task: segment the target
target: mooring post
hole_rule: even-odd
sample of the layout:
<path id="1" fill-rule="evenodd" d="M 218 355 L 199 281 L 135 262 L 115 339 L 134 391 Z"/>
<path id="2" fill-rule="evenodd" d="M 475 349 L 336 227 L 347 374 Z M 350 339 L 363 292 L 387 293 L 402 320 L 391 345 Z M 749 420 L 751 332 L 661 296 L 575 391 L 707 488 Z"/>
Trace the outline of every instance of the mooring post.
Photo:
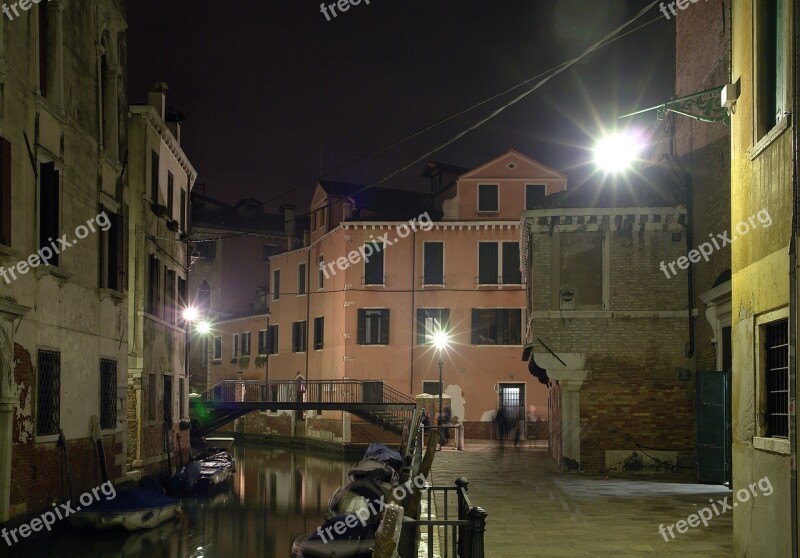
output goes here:
<path id="1" fill-rule="evenodd" d="M 468 489 L 469 481 L 464 477 L 460 477 L 455 480 L 458 508 L 458 521 L 466 521 L 469 508 L 469 504 L 466 495 Z M 465 548 L 467 533 L 467 525 L 458 525 L 458 556 L 465 557 Z"/>

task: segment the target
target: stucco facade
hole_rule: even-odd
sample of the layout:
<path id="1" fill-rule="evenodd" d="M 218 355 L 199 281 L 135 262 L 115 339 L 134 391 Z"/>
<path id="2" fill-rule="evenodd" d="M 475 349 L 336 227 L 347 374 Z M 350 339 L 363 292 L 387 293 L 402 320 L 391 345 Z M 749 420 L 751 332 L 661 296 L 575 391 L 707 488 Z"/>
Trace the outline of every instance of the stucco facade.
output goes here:
<path id="1" fill-rule="evenodd" d="M 183 300 L 186 296 L 188 253 L 186 243 L 180 241 L 188 226 L 187 216 L 189 195 L 197 175 L 180 146 L 180 124 L 166 113 L 165 85 L 156 83 L 149 94 L 148 105 L 129 107 L 128 166 L 129 186 L 131 192 L 129 238 L 129 307 L 127 332 L 129 339 L 128 370 L 128 449 L 129 475 L 134 477 L 144 474 L 168 472 L 169 465 L 177 462 L 177 451 L 187 452 L 189 432 L 180 433 L 180 422 L 188 419 L 188 379 L 186 373 L 186 333 L 182 317 Z"/>
<path id="2" fill-rule="evenodd" d="M 478 168 L 464 172 L 452 186 L 433 193 L 426 211 L 425 201 L 405 205 L 407 219 L 380 220 L 380 208 L 394 193 L 375 190 L 369 200 L 359 200 L 356 187 L 334 183 L 319 185 L 312 202 L 311 246 L 271 257 L 270 327 L 277 333 L 277 345 L 269 355 L 269 378 L 292 379 L 298 370 L 309 379 L 351 379 L 383 381 L 388 386 L 411 395 L 438 390 L 438 355 L 430 340 L 431 328 L 444 327 L 450 334 L 450 345 L 443 355 L 443 387 L 451 399 L 452 415 L 466 421 L 467 436 L 491 437 L 491 418 L 499 403 L 501 390 L 518 395 L 520 410 L 534 405 L 540 417 L 546 416 L 547 396 L 545 387 L 532 377 L 520 357 L 524 324 L 527 318 L 524 285 L 519 277 L 519 215 L 526 202 L 526 190 L 542 197 L 567 188 L 564 176 L 512 150 Z M 341 438 L 348 441 L 349 417 L 325 412 L 321 418 L 344 424 Z M 371 245 L 378 255 L 366 264 L 357 252 Z M 482 211 L 478 210 L 479 189 L 482 193 Z M 399 218 L 398 204 L 389 204 Z M 383 243 L 379 252 L 373 242 Z"/>
<path id="3" fill-rule="evenodd" d="M 126 411 L 125 376 L 127 367 L 126 286 L 121 279 L 125 266 L 122 224 L 128 217 L 129 197 L 123 165 L 126 137 L 126 37 L 125 2 L 102 0 L 91 4 L 56 0 L 33 6 L 12 21 L 0 17 L 0 261 L 5 276 L 0 280 L 0 521 L 36 512 L 71 497 L 61 479 L 70 476 L 75 494 L 101 484 L 98 454 L 92 440 L 92 424 L 97 421 L 111 480 L 125 478 Z M 60 247 L 58 257 L 47 257 L 44 247 Z M 64 449 L 56 444 L 63 432 Z M 54 241 L 63 237 L 70 246 Z M 69 466 L 63 458 L 68 450 Z"/>
<path id="4" fill-rule="evenodd" d="M 738 83 L 739 91 L 732 114 L 731 222 L 735 224 L 762 210 L 767 210 L 774 221 L 771 226 L 738 237 L 732 244 L 733 450 L 733 494 L 767 476 L 775 491 L 769 497 L 740 502 L 734 511 L 734 550 L 736 556 L 790 556 L 792 547 L 790 466 L 791 430 L 780 428 L 782 420 L 773 420 L 783 414 L 789 421 L 789 400 L 796 400 L 796 385 L 783 387 L 794 390 L 780 401 L 768 396 L 775 390 L 773 382 L 782 377 L 767 356 L 776 347 L 770 338 L 775 328 L 795 328 L 787 322 L 790 314 L 790 243 L 792 236 L 792 163 L 797 154 L 792 152 L 792 136 L 795 132 L 789 115 L 794 88 L 791 78 L 794 2 L 779 2 L 780 9 L 770 8 L 760 1 L 738 0 L 732 3 L 732 82 Z M 783 55 L 784 66 L 769 67 L 772 50 Z M 786 360 L 787 377 L 796 363 Z M 791 332 L 792 341 L 782 341 L 795 344 L 797 332 Z"/>

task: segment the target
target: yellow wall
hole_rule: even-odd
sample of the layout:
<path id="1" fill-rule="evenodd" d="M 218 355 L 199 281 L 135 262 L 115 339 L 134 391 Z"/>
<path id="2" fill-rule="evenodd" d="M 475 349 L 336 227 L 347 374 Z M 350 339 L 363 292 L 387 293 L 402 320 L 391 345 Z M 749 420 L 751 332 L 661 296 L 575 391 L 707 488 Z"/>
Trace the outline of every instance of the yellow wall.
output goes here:
<path id="1" fill-rule="evenodd" d="M 737 223 L 766 208 L 774 223 L 768 228 L 761 227 L 734 239 L 732 245 L 733 445 L 733 465 L 734 499 L 737 491 L 767 476 L 774 490 L 771 495 L 740 502 L 734 511 L 734 547 L 736 556 L 790 556 L 790 500 L 788 443 L 763 438 L 763 399 L 761 395 L 763 371 L 759 347 L 758 325 L 788 316 L 788 247 L 791 231 L 791 125 L 781 133 L 776 129 L 772 140 L 759 142 L 755 130 L 753 13 L 764 6 L 754 6 L 751 0 L 733 2 L 732 80 L 740 80 L 741 92 L 732 118 L 731 239 Z M 786 44 L 787 60 L 790 47 Z M 792 21 L 789 13 L 785 21 Z M 763 151 L 753 156 L 763 146 Z"/>

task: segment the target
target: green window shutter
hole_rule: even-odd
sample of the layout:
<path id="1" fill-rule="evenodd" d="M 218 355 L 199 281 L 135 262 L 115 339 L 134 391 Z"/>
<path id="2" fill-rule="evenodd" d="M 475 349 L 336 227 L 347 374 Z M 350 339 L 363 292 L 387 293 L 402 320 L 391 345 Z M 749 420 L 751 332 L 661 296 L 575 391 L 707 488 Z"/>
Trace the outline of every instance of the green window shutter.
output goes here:
<path id="1" fill-rule="evenodd" d="M 420 345 L 424 344 L 425 340 L 425 325 L 426 309 L 417 309 L 417 327 L 416 344 Z"/>
<path id="2" fill-rule="evenodd" d="M 365 345 L 365 329 L 366 311 L 363 309 L 359 309 L 358 312 L 357 337 L 357 344 L 361 345 Z"/>
<path id="3" fill-rule="evenodd" d="M 480 322 L 480 309 L 472 309 L 471 330 L 471 341 L 473 345 L 479 344 L 478 326 Z"/>
<path id="4" fill-rule="evenodd" d="M 383 309 L 381 317 L 381 345 L 389 345 L 390 323 L 390 309 Z"/>

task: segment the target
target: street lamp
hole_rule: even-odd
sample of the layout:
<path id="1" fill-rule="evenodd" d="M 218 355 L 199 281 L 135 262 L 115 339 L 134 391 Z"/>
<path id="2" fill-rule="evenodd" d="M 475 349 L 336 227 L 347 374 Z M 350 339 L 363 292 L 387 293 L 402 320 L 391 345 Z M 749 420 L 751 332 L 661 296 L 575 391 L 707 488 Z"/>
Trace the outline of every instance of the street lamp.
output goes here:
<path id="1" fill-rule="evenodd" d="M 614 173 L 622 171 L 630 167 L 637 159 L 643 147 L 642 143 L 637 136 L 628 132 L 619 132 L 601 138 L 596 144 L 594 150 L 594 161 L 599 167 L 608 173 Z"/>
<path id="2" fill-rule="evenodd" d="M 443 393 L 443 378 L 442 374 L 443 368 L 443 351 L 449 346 L 449 337 L 448 333 L 442 330 L 439 330 L 433 333 L 433 343 L 438 350 L 439 387 L 439 418 L 441 419 L 443 411 L 442 405 Z"/>

